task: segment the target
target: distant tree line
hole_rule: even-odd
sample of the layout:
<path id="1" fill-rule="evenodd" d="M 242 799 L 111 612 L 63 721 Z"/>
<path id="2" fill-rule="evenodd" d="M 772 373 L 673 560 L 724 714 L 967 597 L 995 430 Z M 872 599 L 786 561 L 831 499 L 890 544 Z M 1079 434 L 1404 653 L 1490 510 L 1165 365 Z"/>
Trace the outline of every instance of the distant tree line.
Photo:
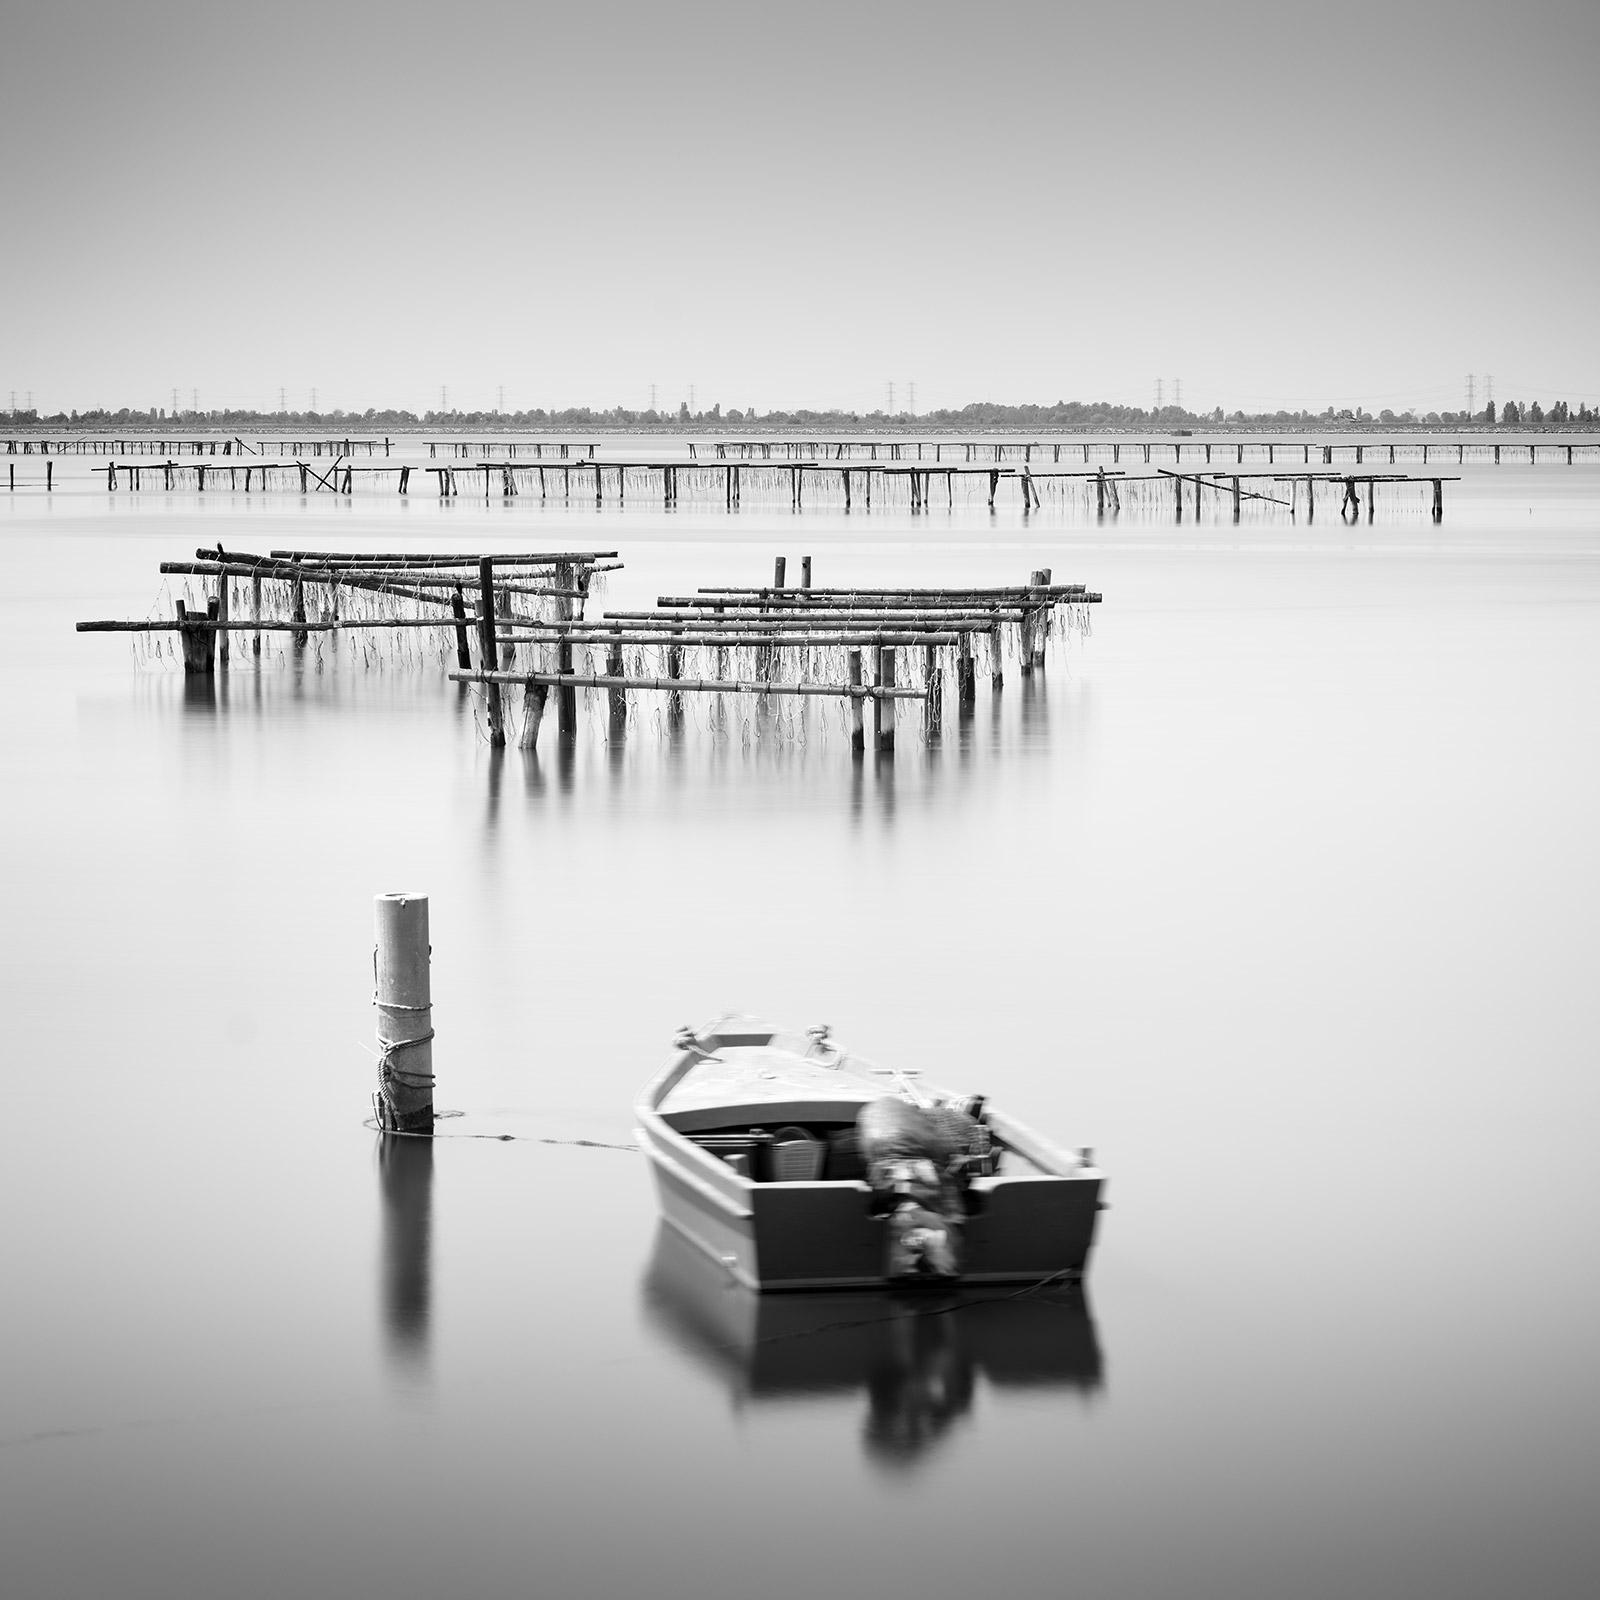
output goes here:
<path id="1" fill-rule="evenodd" d="M 875 411 L 723 409 L 720 403 L 692 413 L 685 401 L 674 410 L 579 407 L 514 411 L 376 409 L 315 411 L 86 409 L 42 415 L 36 410 L 13 410 L 8 417 L 15 426 L 48 425 L 68 429 L 175 427 L 218 429 L 282 428 L 375 431 L 387 428 L 492 429 L 775 430 L 803 428 L 820 432 L 874 428 L 889 431 L 976 432 L 1007 429 L 1050 431 L 1261 427 L 1287 429 L 1460 427 L 1473 424 L 1535 427 L 1600 426 L 1600 409 L 1557 401 L 1546 410 L 1538 401 L 1490 403 L 1480 412 L 1382 410 L 1375 417 L 1362 408 L 1260 412 L 1191 411 L 1173 404 L 1156 409 L 1061 400 L 1053 405 L 1010 405 L 987 401 L 917 413 Z"/>

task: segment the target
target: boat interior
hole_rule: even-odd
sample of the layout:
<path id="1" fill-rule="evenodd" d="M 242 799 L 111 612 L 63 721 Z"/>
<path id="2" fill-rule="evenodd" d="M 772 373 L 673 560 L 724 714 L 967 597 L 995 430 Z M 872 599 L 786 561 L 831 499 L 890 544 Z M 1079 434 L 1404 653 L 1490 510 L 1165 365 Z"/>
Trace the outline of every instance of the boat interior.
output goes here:
<path id="1" fill-rule="evenodd" d="M 867 1176 L 855 1128 L 861 1101 L 841 1101 L 837 1106 L 812 1100 L 786 1105 L 763 1101 L 741 1106 L 662 1113 L 662 1120 L 683 1138 L 728 1165 L 736 1174 L 754 1183 L 817 1182 L 861 1183 Z M 981 1144 L 968 1155 L 968 1173 L 972 1178 L 1043 1174 L 1046 1170 L 1003 1142 L 997 1133 L 985 1127 Z"/>

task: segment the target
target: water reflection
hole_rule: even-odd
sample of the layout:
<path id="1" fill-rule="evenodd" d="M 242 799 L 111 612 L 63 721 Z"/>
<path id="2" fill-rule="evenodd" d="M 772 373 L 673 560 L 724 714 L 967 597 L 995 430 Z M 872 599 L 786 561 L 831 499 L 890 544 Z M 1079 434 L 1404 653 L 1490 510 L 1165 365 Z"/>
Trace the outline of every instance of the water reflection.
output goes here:
<path id="1" fill-rule="evenodd" d="M 433 1148 L 431 1139 L 381 1135 L 376 1145 L 382 1209 L 381 1304 L 389 1360 L 394 1374 L 411 1382 L 428 1374 L 431 1320 L 431 1244 Z"/>
<path id="2" fill-rule="evenodd" d="M 982 1384 L 1088 1396 L 1104 1387 L 1103 1362 L 1096 1329 L 1082 1289 L 1055 1287 L 1028 1293 L 975 1289 L 935 1299 L 859 1291 L 756 1295 L 731 1280 L 723 1269 L 663 1223 L 641 1288 L 648 1321 L 665 1340 L 726 1384 L 734 1408 L 765 1402 L 863 1392 L 862 1443 L 867 1457 L 885 1471 L 912 1469 L 955 1434 L 955 1423 L 970 1416 Z"/>

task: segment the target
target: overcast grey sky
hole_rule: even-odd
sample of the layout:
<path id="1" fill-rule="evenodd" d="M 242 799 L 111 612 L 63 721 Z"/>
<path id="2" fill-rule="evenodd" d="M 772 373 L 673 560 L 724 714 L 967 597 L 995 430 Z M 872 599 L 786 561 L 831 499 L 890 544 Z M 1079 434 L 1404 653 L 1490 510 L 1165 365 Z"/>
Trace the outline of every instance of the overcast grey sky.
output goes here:
<path id="1" fill-rule="evenodd" d="M 976 399 L 1150 401 L 1155 379 L 1181 377 L 1190 406 L 1460 406 L 1465 373 L 1494 373 L 1496 396 L 1600 401 L 1600 5 L 1594 0 L 1357 0 L 1344 4 L 872 3 L 375 4 L 1 0 L 0 406 L 13 388 L 46 407 L 190 404 L 276 406 L 378 405 L 488 407 L 572 403 L 675 404 L 693 384 L 701 406 L 882 406 L 887 382 L 916 380 L 918 409 Z"/>

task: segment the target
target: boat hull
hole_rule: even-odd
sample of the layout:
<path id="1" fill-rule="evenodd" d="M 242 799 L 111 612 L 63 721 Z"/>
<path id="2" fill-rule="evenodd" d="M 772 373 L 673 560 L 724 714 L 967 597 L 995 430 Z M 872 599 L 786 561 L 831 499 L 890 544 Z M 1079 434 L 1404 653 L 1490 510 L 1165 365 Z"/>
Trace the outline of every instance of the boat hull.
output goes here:
<path id="1" fill-rule="evenodd" d="M 801 1182 L 755 1180 L 694 1141 L 710 1130 L 786 1122 L 837 1123 L 883 1092 L 882 1069 L 842 1055 L 819 1064 L 799 1045 L 769 1030 L 723 1024 L 680 1038 L 681 1054 L 650 1086 L 637 1107 L 640 1144 L 650 1163 L 665 1222 L 742 1284 L 759 1291 L 885 1287 L 886 1224 L 872 1213 L 869 1185 L 843 1177 Z M 1066 1156 L 1024 1126 L 990 1111 L 988 1125 L 1024 1169 L 971 1180 L 960 1247 L 961 1283 L 1019 1283 L 1079 1279 L 1087 1266 L 1101 1203 L 1102 1174 L 1083 1157 Z M 739 1052 L 760 1052 L 741 1070 Z"/>

